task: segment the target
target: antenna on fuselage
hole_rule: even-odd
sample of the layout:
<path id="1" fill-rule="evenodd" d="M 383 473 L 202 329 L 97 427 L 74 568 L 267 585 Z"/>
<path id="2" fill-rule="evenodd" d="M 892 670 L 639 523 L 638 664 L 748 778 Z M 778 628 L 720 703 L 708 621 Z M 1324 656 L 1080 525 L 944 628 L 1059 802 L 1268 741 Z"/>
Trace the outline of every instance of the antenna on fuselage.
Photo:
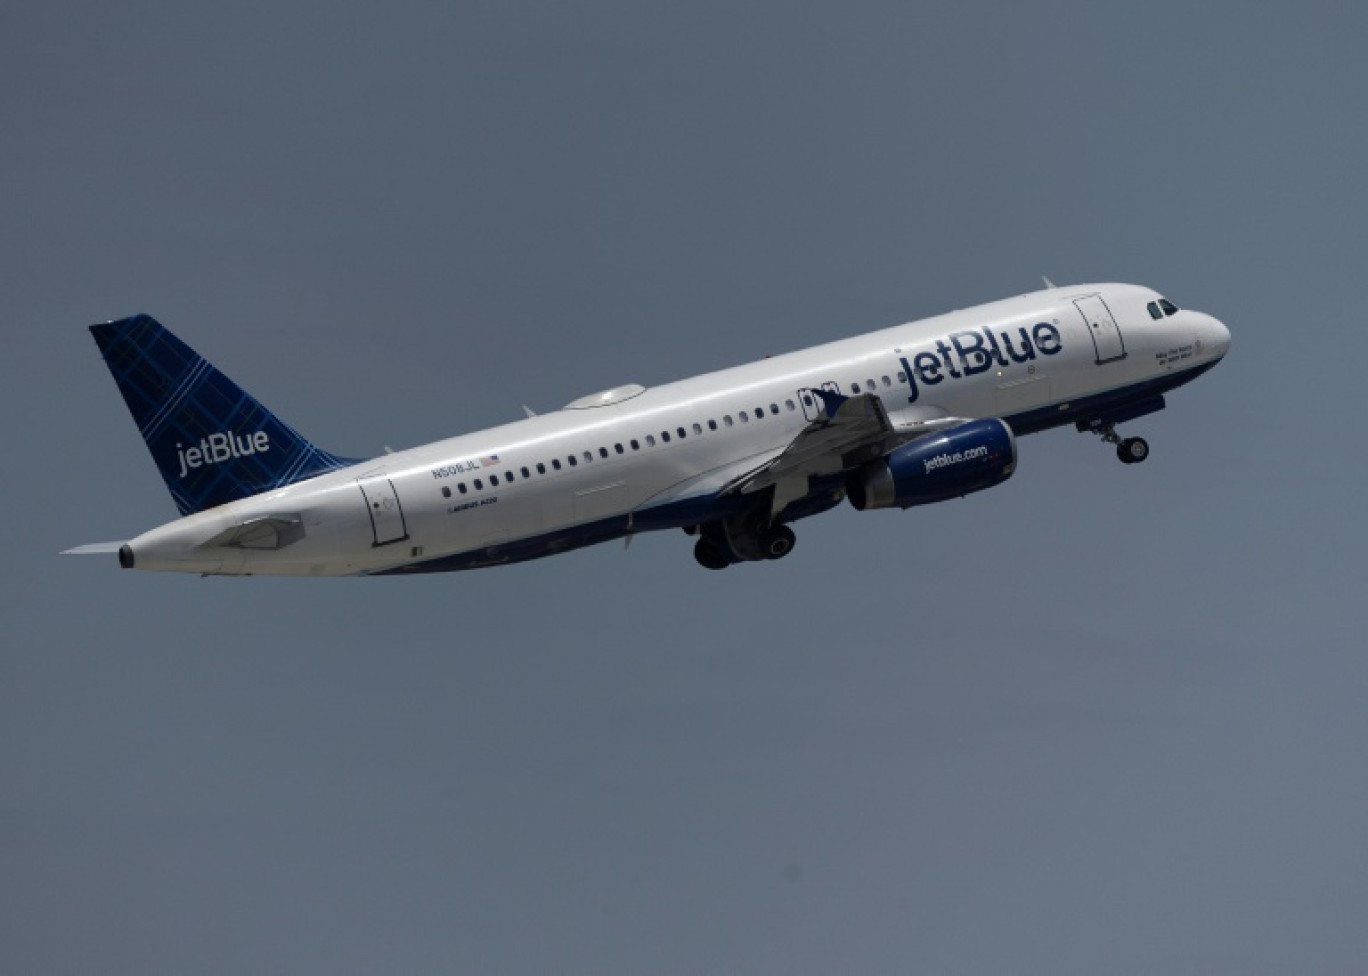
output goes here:
<path id="1" fill-rule="evenodd" d="M 528 419 L 536 416 L 536 413 L 530 407 L 523 403 L 522 409 Z"/>
<path id="2" fill-rule="evenodd" d="M 1046 276 L 1042 274 L 1042 278 L 1047 288 L 1052 290 L 1058 287 Z"/>

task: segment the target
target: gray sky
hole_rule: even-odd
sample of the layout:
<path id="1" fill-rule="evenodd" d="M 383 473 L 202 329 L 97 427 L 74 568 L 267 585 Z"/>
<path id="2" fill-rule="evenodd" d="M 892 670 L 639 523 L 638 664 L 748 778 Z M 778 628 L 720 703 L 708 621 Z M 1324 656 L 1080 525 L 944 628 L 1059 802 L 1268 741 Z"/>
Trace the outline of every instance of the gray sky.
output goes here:
<path id="1" fill-rule="evenodd" d="M 1364 661 L 1362 300 L 1368 220 L 1361 5 L 462 4 L 270 4 L 7 4 L 0 13 L 0 258 L 8 540 L 0 561 L 0 969 L 7 972 L 1348 973 L 1368 959 L 1368 662 Z M 154 314 L 321 446 L 356 456 L 504 422 L 619 382 L 650 384 L 1033 289 L 1043 272 L 1059 282 L 1119 280 L 1148 284 L 1228 322 L 1236 342 L 1225 364 L 1129 430 L 1151 440 L 1151 460 L 1126 468 L 1098 441 L 1063 430 L 1025 439 L 1013 481 L 967 500 L 904 513 L 839 511 L 798 525 L 799 547 L 784 563 L 702 572 L 682 534 L 660 534 L 511 568 L 415 580 L 211 580 L 119 572 L 111 560 L 57 558 L 69 545 L 131 536 L 175 514 L 84 325 L 142 310 Z"/>

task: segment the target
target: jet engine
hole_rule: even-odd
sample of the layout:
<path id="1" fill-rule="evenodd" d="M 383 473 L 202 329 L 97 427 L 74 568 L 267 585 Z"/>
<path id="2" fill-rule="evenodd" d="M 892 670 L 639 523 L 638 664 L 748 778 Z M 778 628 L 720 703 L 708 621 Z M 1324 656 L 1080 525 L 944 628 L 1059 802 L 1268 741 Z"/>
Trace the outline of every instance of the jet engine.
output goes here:
<path id="1" fill-rule="evenodd" d="M 1006 480 L 1014 472 L 1016 461 L 1015 438 L 1007 423 L 992 418 L 971 421 L 905 444 L 881 459 L 856 470 L 847 481 L 847 495 L 857 510 L 893 507 L 905 508 L 947 500 L 992 487 Z"/>

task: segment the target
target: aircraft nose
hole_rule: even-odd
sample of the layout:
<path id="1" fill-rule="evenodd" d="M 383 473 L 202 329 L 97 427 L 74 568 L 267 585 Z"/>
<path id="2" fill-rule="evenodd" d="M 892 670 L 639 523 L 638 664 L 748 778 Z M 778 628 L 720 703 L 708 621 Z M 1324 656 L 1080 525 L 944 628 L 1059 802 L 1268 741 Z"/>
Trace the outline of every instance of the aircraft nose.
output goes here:
<path id="1" fill-rule="evenodd" d="M 1219 356 L 1224 356 L 1230 348 L 1232 339 L 1230 331 L 1221 321 L 1211 316 L 1206 316 L 1206 330 L 1210 335 L 1209 343 L 1217 352 Z"/>
<path id="2" fill-rule="evenodd" d="M 1191 334 L 1196 340 L 1202 357 L 1218 360 L 1225 356 L 1231 344 L 1231 333 L 1223 323 L 1214 317 L 1205 313 L 1193 311 L 1191 321 Z"/>

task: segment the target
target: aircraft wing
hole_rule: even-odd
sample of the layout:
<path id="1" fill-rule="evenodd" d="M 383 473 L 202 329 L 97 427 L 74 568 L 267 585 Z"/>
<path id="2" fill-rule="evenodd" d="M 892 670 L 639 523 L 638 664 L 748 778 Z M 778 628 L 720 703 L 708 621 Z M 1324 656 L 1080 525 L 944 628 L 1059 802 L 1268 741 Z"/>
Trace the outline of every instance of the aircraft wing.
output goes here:
<path id="1" fill-rule="evenodd" d="M 734 461 L 698 475 L 672 486 L 643 502 L 637 510 L 649 509 L 677 502 L 710 497 L 720 493 L 725 494 L 746 478 L 770 463 L 782 453 L 782 449 L 771 449 L 752 456 Z"/>
<path id="2" fill-rule="evenodd" d="M 773 486 L 775 490 L 771 513 L 776 516 L 789 504 L 808 495 L 810 477 L 838 474 L 884 456 L 902 444 L 934 432 L 965 422 L 965 418 L 951 417 L 938 408 L 909 408 L 889 414 L 878 397 L 871 394 L 848 396 L 826 390 L 810 389 L 799 392 L 817 397 L 823 406 L 821 415 L 800 432 L 778 456 L 732 482 L 726 491 L 751 494 Z"/>

